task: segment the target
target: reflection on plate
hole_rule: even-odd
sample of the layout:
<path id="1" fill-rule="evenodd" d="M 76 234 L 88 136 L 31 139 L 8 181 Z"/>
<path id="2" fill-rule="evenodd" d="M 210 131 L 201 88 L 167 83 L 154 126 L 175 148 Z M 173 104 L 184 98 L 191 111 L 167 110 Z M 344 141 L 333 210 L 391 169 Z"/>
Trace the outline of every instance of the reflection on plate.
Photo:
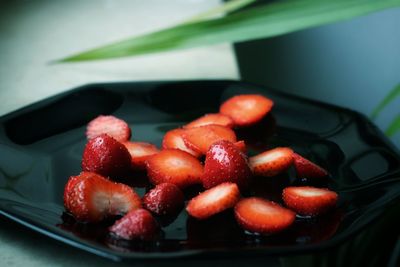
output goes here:
<path id="1" fill-rule="evenodd" d="M 362 115 L 346 109 L 279 93 L 275 91 L 246 83 L 230 81 L 188 81 L 184 82 L 142 82 L 88 85 L 42 101 L 0 118 L 0 213 L 35 230 L 74 246 L 111 259 L 146 258 L 167 258 L 206 255 L 284 254 L 328 248 L 345 240 L 379 216 L 392 201 L 400 196 L 400 157 L 397 151 L 377 129 Z M 79 173 L 81 156 L 86 141 L 84 133 L 87 122 L 100 114 L 113 114 L 126 120 L 132 127 L 133 139 L 150 142 L 160 145 L 163 135 L 166 131 L 184 124 L 206 113 L 216 112 L 222 101 L 236 94 L 257 92 L 273 99 L 276 104 L 271 114 L 258 125 L 238 131 L 238 136 L 247 140 L 250 155 L 275 146 L 288 146 L 325 168 L 332 174 L 332 178 L 321 181 L 319 185 L 327 186 L 338 192 L 340 197 L 338 210 L 316 219 L 298 218 L 294 226 L 287 231 L 273 236 L 265 237 L 244 233 L 236 224 L 231 211 L 224 212 L 202 223 L 190 217 L 184 212 L 161 221 L 164 230 L 161 237 L 155 242 L 124 242 L 109 238 L 106 229 L 112 222 L 106 222 L 96 225 L 80 224 L 63 211 L 62 197 L 64 186 L 69 176 Z M 255 179 L 256 189 L 252 194 L 279 200 L 280 186 L 301 182 L 309 185 L 310 181 L 296 181 L 290 173 L 279 178 L 279 183 L 266 179 Z M 139 175 L 135 185 L 141 195 L 145 192 L 147 185 Z M 193 196 L 199 191 L 194 187 L 187 197 Z"/>

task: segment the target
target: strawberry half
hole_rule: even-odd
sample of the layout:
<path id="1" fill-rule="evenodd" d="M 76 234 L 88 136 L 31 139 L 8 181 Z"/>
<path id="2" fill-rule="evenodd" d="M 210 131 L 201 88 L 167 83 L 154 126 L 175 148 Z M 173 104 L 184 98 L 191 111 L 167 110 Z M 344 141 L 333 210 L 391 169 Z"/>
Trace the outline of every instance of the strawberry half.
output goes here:
<path id="1" fill-rule="evenodd" d="M 230 128 L 232 128 L 234 124 L 233 120 L 228 116 L 218 113 L 210 113 L 212 114 L 207 114 L 191 122 L 184 126 L 184 128 L 191 128 L 208 125 L 221 125 Z"/>
<path id="2" fill-rule="evenodd" d="M 79 176 L 71 176 L 65 187 L 64 194 L 64 207 L 78 220 L 88 222 L 98 222 L 109 216 L 124 214 L 131 210 L 141 207 L 141 200 L 134 190 L 128 186 L 120 183 L 113 182 L 95 173 L 87 172 L 82 172 Z"/>
<path id="3" fill-rule="evenodd" d="M 115 139 L 120 142 L 123 142 L 129 140 L 131 136 L 131 130 L 126 122 L 116 117 L 109 115 L 108 116 L 100 115 L 88 123 L 86 131 L 86 135 L 89 140 L 94 138 L 102 134 L 107 134 Z"/>
<path id="4" fill-rule="evenodd" d="M 294 152 L 293 156 L 294 160 L 294 164 L 296 171 L 297 175 L 302 178 L 320 178 L 325 177 L 329 174 L 326 170 L 305 158 Z"/>
<path id="5" fill-rule="evenodd" d="M 147 160 L 146 165 L 147 172 L 150 182 L 155 185 L 166 182 L 175 184 L 180 188 L 184 188 L 191 185 L 201 183 L 201 178 L 203 171 L 203 167 L 198 159 L 186 152 L 176 149 L 168 149 L 160 151 L 158 154 L 152 156 Z"/>
<path id="6" fill-rule="evenodd" d="M 193 150 L 186 146 L 186 145 L 182 137 L 182 135 L 184 131 L 183 129 L 175 129 L 168 131 L 164 136 L 162 143 L 162 148 L 165 149 L 178 149 L 186 152 L 196 157 L 197 158 L 201 156 L 201 153 L 198 152 Z"/>
<path id="7" fill-rule="evenodd" d="M 206 154 L 210 146 L 214 143 L 221 140 L 227 140 L 232 142 L 236 142 L 236 136 L 235 132 L 231 129 L 220 125 L 206 125 L 202 126 L 193 128 L 185 129 L 182 135 L 184 141 L 187 146 L 192 149 L 202 154 Z"/>
<path id="8" fill-rule="evenodd" d="M 235 207 L 235 216 L 237 221 L 242 228 L 248 231 L 263 234 L 271 234 L 279 232 L 289 227 L 294 221 L 296 216 L 294 212 L 281 206 L 274 202 L 256 197 L 252 197 L 248 198 L 244 198 L 237 203 Z"/>
<path id="9" fill-rule="evenodd" d="M 246 144 L 244 140 L 241 140 L 234 143 L 234 144 L 241 152 L 245 154 L 246 152 L 247 154 L 247 149 Z"/>
<path id="10" fill-rule="evenodd" d="M 132 167 L 135 169 L 140 170 L 144 170 L 146 167 L 145 161 L 152 155 L 156 154 L 160 151 L 159 150 L 155 145 L 149 143 L 143 142 L 132 142 L 128 141 L 123 143 L 123 144 L 127 149 L 131 156 L 132 162 Z"/>
<path id="11" fill-rule="evenodd" d="M 169 215 L 174 214 L 182 208 L 184 204 L 184 196 L 182 192 L 176 185 L 169 183 L 163 183 L 156 185 L 156 187 L 150 190 L 143 198 L 143 203 L 144 207 L 155 214 L 160 215 Z"/>
<path id="12" fill-rule="evenodd" d="M 298 187 L 288 187 L 283 190 L 283 200 L 286 206 L 295 211 L 299 214 L 303 215 L 314 216 L 321 214 L 335 206 L 337 202 L 338 197 L 337 193 L 327 189 L 319 188 L 308 186 L 300 186 Z"/>
<path id="13" fill-rule="evenodd" d="M 204 188 L 209 188 L 225 182 L 230 182 L 238 184 L 241 189 L 247 187 L 251 174 L 246 157 L 233 143 L 225 140 L 221 140 L 214 143 L 207 152 L 204 167 L 204 172 L 202 176 L 202 180 Z"/>
<path id="14" fill-rule="evenodd" d="M 103 176 L 115 178 L 120 178 L 128 174 L 131 169 L 131 157 L 128 151 L 125 146 L 111 137 L 106 134 L 101 134 L 101 135 L 89 140 L 85 147 L 83 154 L 82 161 L 82 167 L 83 171 L 95 172 Z"/>
<path id="15" fill-rule="evenodd" d="M 187 212 L 192 216 L 198 219 L 205 219 L 210 217 L 215 214 L 219 213 L 227 209 L 232 208 L 236 204 L 240 197 L 240 192 L 238 186 L 234 183 L 223 183 L 216 186 L 201 193 L 197 196 L 190 200 L 186 208 Z"/>
<path id="16" fill-rule="evenodd" d="M 157 223 L 150 212 L 144 209 L 136 209 L 128 213 L 123 217 L 119 220 L 114 223 L 109 229 L 112 235 L 122 239 L 131 240 L 140 240 L 149 241 L 154 239 L 157 235 L 159 228 Z"/>
<path id="17" fill-rule="evenodd" d="M 252 125 L 258 122 L 269 113 L 273 106 L 273 101 L 261 95 L 255 94 L 246 94 L 242 95 L 237 95 L 230 98 L 220 105 L 220 113 L 228 116 L 232 118 L 234 122 L 235 126 L 243 127 Z"/>
<path id="18" fill-rule="evenodd" d="M 269 176 L 274 176 L 284 171 L 290 167 L 293 162 L 293 150 L 289 148 L 285 147 L 279 147 L 264 152 L 255 156 L 249 158 L 249 164 L 252 171 L 255 175 L 264 176 L 271 177 Z"/>

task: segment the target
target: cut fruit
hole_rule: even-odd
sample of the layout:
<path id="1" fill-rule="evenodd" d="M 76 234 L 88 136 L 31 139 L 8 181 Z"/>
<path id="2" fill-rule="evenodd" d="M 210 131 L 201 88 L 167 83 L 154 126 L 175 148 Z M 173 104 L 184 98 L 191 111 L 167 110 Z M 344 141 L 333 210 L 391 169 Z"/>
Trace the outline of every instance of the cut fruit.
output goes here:
<path id="1" fill-rule="evenodd" d="M 297 175 L 302 178 L 320 178 L 328 176 L 328 172 L 326 170 L 305 158 L 300 155 L 294 152 L 293 156 L 294 160 L 294 164 L 296 171 Z"/>
<path id="2" fill-rule="evenodd" d="M 198 159 L 201 155 L 202 154 L 198 152 L 193 150 L 186 146 L 186 145 L 182 137 L 182 135 L 184 131 L 183 129 L 175 129 L 168 131 L 164 136 L 162 143 L 162 148 L 165 149 L 178 149 L 186 152 L 192 155 Z"/>
<path id="3" fill-rule="evenodd" d="M 232 128 L 234 123 L 232 119 L 228 116 L 218 113 L 213 113 L 211 114 L 207 114 L 191 122 L 184 126 L 184 128 L 191 128 L 208 125 L 219 125 L 224 126 L 230 128 Z"/>
<path id="4" fill-rule="evenodd" d="M 100 115 L 88 123 L 86 133 L 86 135 L 89 140 L 94 138 L 102 134 L 107 134 L 115 139 L 120 142 L 128 141 L 131 136 L 131 130 L 126 122 L 114 116 L 110 115 L 106 116 Z"/>
<path id="5" fill-rule="evenodd" d="M 171 183 L 163 183 L 162 184 L 158 184 L 155 188 L 151 189 L 143 198 L 143 203 L 144 207 L 153 213 L 159 215 L 170 215 L 174 214 L 182 208 L 184 204 L 184 196 L 181 190 L 175 185 Z"/>
<path id="6" fill-rule="evenodd" d="M 289 148 L 285 147 L 279 147 L 264 152 L 255 156 L 249 158 L 249 164 L 252 171 L 255 175 L 262 176 L 268 176 L 266 177 L 274 176 L 288 169 L 292 165 L 293 161 L 293 150 Z"/>
<path id="7" fill-rule="evenodd" d="M 132 142 L 128 141 L 123 143 L 123 144 L 127 149 L 131 156 L 132 160 L 132 167 L 135 169 L 140 170 L 144 170 L 146 167 L 145 161 L 152 155 L 156 154 L 160 151 L 159 150 L 155 145 L 149 143 L 143 142 Z"/>

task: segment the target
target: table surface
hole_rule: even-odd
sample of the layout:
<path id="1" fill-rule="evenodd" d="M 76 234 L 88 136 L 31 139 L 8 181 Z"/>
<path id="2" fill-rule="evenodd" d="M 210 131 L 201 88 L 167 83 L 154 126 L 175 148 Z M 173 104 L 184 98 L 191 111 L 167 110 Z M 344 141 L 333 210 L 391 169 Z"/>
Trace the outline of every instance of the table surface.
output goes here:
<path id="1" fill-rule="evenodd" d="M 71 64 L 48 64 L 52 60 L 130 36 L 155 30 L 175 24 L 219 4 L 220 0 L 145 0 L 115 0 L 27 1 L 0 1 L 0 90 L 0 116 L 50 96 L 83 84 L 102 82 L 144 80 L 209 79 L 238 79 L 238 70 L 232 47 L 228 44 L 134 58 Z M 78 250 L 27 229 L 5 218 L 0 217 L 0 266 L 107 266 L 113 264 L 110 261 Z"/>

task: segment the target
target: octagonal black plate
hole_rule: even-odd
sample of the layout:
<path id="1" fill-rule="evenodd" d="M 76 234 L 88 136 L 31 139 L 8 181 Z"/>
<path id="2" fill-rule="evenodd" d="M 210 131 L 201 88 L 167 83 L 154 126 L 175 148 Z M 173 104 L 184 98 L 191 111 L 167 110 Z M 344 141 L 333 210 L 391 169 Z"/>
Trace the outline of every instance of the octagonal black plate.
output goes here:
<path id="1" fill-rule="evenodd" d="M 347 239 L 379 216 L 391 202 L 400 196 L 400 158 L 398 152 L 378 129 L 362 115 L 347 109 L 280 93 L 263 87 L 236 81 L 196 81 L 170 82 L 137 82 L 87 85 L 41 101 L 0 118 L 0 213 L 34 230 L 81 249 L 116 260 L 142 258 L 173 258 L 222 255 L 229 256 L 285 254 L 326 249 Z M 187 217 L 186 211 L 181 212 L 178 217 L 160 221 L 164 225 L 163 234 L 156 242 L 120 242 L 108 237 L 106 229 L 111 222 L 107 222 L 97 225 L 85 225 L 77 223 L 65 213 L 62 202 L 63 188 L 69 176 L 79 174 L 81 155 L 86 141 L 84 133 L 87 122 L 100 114 L 112 114 L 125 120 L 132 126 L 133 140 L 146 141 L 160 145 L 164 133 L 206 113 L 217 112 L 221 101 L 239 93 L 260 93 L 272 98 L 275 104 L 272 114 L 257 126 L 238 131 L 238 135 L 247 141 L 250 155 L 269 148 L 279 146 L 289 146 L 326 168 L 333 177 L 320 182 L 319 186 L 327 186 L 338 192 L 340 199 L 337 210 L 318 219 L 298 218 L 291 229 L 275 236 L 265 237 L 246 234 L 238 228 L 230 210 L 208 221 L 200 222 Z M 293 172 L 274 179 L 255 179 L 256 191 L 251 193 L 278 200 L 281 187 L 291 184 L 311 183 L 294 179 Z M 141 194 L 145 193 L 145 188 L 138 188 Z"/>

